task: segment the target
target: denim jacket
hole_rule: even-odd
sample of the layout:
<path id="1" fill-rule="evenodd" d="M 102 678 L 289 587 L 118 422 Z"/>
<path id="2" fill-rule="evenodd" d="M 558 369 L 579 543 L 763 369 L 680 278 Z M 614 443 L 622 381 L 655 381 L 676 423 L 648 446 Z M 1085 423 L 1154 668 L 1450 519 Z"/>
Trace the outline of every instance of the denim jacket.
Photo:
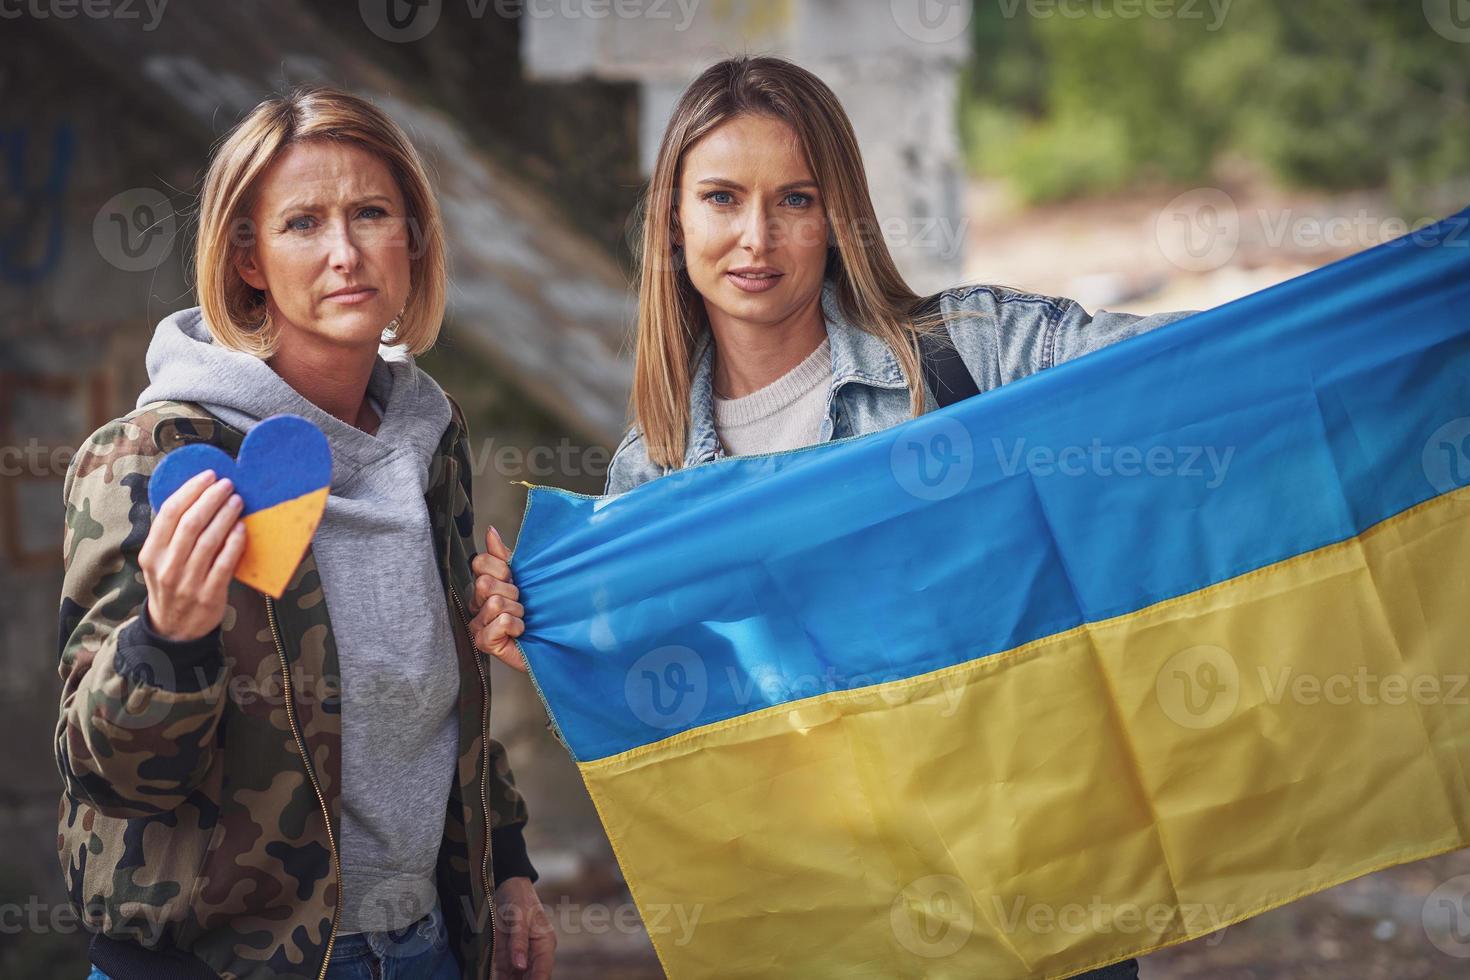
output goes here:
<path id="1" fill-rule="evenodd" d="M 1102 311 L 1092 317 L 1075 300 L 1031 294 L 1000 286 L 980 285 L 951 288 L 942 294 L 941 307 L 952 342 L 982 392 L 1186 317 L 1192 311 L 1163 313 L 1145 317 Z M 829 280 L 823 287 L 822 308 L 830 344 L 833 368 L 820 440 L 825 441 L 879 431 L 911 417 L 908 385 L 895 355 L 883 341 L 848 321 L 839 306 L 836 284 Z M 691 424 L 683 466 L 688 467 L 724 456 L 714 425 L 712 385 L 713 344 L 707 331 L 696 349 L 691 395 Z M 622 493 L 670 471 L 650 461 L 636 424 L 625 434 L 609 465 L 606 493 Z M 926 413 L 938 407 L 931 394 L 926 393 Z"/>

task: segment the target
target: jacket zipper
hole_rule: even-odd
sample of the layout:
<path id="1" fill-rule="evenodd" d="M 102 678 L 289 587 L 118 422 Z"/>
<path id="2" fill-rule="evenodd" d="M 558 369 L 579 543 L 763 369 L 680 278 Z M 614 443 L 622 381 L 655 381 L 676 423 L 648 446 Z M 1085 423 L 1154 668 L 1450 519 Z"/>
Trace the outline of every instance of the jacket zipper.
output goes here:
<path id="1" fill-rule="evenodd" d="M 331 822 L 329 809 L 314 772 L 306 746 L 297 722 L 289 665 L 277 622 L 274 600 L 265 596 L 269 624 L 281 666 L 286 714 L 307 775 L 320 805 L 328 835 L 331 861 L 337 888 L 337 901 L 333 909 L 331 927 L 321 969 L 319 973 L 319 980 L 325 979 L 330 962 L 342 903 L 344 899 L 338 850 Z"/>
<path id="2" fill-rule="evenodd" d="M 470 641 L 470 650 L 480 678 L 482 695 L 482 763 L 479 783 L 480 799 L 485 830 L 485 840 L 480 872 L 489 912 L 489 931 L 490 957 L 493 963 L 495 935 L 495 909 L 493 891 L 486 867 L 491 851 L 491 819 L 486 793 L 488 778 L 489 738 L 488 726 L 489 700 L 488 679 L 471 631 L 464 607 L 452 583 L 448 585 L 450 594 L 461 620 L 461 625 Z"/>

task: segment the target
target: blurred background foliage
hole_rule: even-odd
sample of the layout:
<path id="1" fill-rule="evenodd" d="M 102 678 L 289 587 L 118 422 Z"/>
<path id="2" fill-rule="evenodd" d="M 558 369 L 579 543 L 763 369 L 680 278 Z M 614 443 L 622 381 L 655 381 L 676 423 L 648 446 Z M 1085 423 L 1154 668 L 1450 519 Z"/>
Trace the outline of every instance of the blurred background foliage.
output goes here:
<path id="1" fill-rule="evenodd" d="M 1418 0 L 1240 0 L 1222 5 L 1175 3 L 1172 9 L 1192 16 L 1119 16 L 1148 7 L 1137 0 L 1102 0 L 1047 8 L 1014 1 L 976 4 L 972 26 L 974 55 L 966 69 L 960 102 L 960 127 L 968 164 L 976 176 L 1002 179 L 1022 202 L 1033 204 L 1115 192 L 1152 184 L 1220 181 L 1231 167 L 1244 167 L 1286 186 L 1328 190 L 1383 189 L 1410 220 L 1456 205 L 1452 181 L 1470 171 L 1470 60 L 1464 47 L 1436 34 Z"/>

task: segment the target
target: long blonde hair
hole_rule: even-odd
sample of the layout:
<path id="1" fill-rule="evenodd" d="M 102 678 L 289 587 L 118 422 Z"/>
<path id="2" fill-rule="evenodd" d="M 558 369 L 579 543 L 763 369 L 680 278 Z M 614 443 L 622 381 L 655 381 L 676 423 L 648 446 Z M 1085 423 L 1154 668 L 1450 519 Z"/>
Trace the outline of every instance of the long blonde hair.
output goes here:
<path id="1" fill-rule="evenodd" d="M 422 159 L 401 127 L 379 108 L 364 99 L 328 86 L 302 86 L 258 105 L 229 132 L 212 156 L 201 191 L 194 263 L 196 291 L 204 318 L 216 340 L 225 346 L 269 359 L 279 342 L 278 331 L 268 326 L 265 295 L 241 279 L 235 263 L 254 238 L 248 220 L 260 176 L 293 144 L 316 140 L 352 143 L 384 160 L 404 196 L 410 240 L 410 292 L 404 311 L 388 340 L 418 355 L 431 347 L 437 338 L 445 310 L 447 268 L 440 211 Z"/>
<path id="2" fill-rule="evenodd" d="M 810 72 L 790 62 L 772 57 L 737 57 L 714 64 L 693 81 L 680 98 L 665 131 L 643 202 L 638 277 L 635 368 L 630 410 L 653 462 L 672 469 L 682 467 L 688 435 L 694 349 L 707 324 L 703 304 L 674 248 L 678 186 L 684 154 L 695 142 L 729 119 L 748 112 L 784 120 L 796 134 L 819 187 L 833 241 L 828 252 L 826 277 L 835 281 L 843 314 L 853 323 L 884 341 L 895 355 L 909 386 L 913 415 L 923 414 L 925 400 L 917 336 L 932 326 L 932 316 L 916 323 L 910 315 L 920 300 L 902 278 L 880 234 L 856 137 L 845 111 L 829 87 Z"/>

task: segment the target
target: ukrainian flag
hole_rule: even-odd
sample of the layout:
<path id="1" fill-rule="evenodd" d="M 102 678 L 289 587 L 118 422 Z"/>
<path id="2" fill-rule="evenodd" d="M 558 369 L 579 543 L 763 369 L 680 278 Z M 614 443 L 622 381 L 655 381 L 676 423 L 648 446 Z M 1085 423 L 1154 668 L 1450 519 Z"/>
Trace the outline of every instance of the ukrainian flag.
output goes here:
<path id="1" fill-rule="evenodd" d="M 1470 210 L 1398 241 L 878 434 L 766 457 L 734 458 L 676 473 L 613 499 L 533 489 L 513 565 L 528 608 L 522 646 L 555 724 L 573 753 L 670 977 L 1063 977 L 1194 937 L 1368 872 L 1465 846 L 1470 840 L 1470 708 Z"/>

